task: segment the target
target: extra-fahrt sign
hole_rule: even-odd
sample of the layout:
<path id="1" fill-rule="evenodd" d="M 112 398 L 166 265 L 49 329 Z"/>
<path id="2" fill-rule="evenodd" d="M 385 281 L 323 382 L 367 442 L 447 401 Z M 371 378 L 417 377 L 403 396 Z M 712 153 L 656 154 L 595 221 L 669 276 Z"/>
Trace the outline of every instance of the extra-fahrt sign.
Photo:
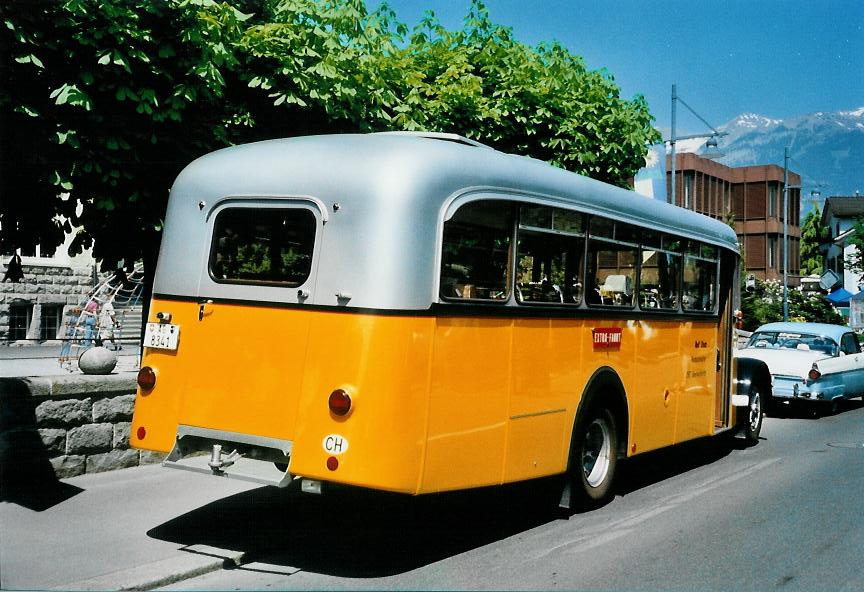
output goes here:
<path id="1" fill-rule="evenodd" d="M 592 328 L 593 350 L 617 351 L 621 349 L 622 329 L 612 327 L 610 328 Z"/>

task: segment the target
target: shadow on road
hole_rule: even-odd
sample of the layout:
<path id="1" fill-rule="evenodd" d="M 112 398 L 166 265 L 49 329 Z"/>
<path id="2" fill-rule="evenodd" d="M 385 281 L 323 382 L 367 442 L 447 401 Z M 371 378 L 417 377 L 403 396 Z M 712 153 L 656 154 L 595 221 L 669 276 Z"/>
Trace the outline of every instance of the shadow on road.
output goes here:
<path id="1" fill-rule="evenodd" d="M 837 402 L 835 410 L 829 403 L 812 401 L 786 402 L 775 402 L 769 410 L 768 414 L 770 417 L 790 419 L 804 419 L 817 420 L 824 417 L 828 417 L 841 414 L 864 407 L 864 403 L 860 400 L 843 400 Z"/>
<path id="2" fill-rule="evenodd" d="M 301 493 L 293 486 L 285 490 L 263 487 L 218 500 L 149 530 L 148 536 L 182 545 L 205 545 L 246 553 L 246 562 L 257 561 L 341 577 L 384 577 L 402 573 L 498 541 L 560 518 L 557 502 L 561 483 L 557 477 L 512 485 L 416 497 L 335 486 L 330 486 L 323 497 Z M 744 444 L 730 438 L 715 438 L 690 443 L 636 457 L 623 464 L 616 492 L 621 496 L 718 460 Z"/>
<path id="3" fill-rule="evenodd" d="M 11 502 L 35 511 L 44 511 L 80 493 L 83 489 L 58 481 L 43 442 L 36 427 L 35 409 L 27 387 L 19 378 L 0 378 L 0 501 Z"/>
<path id="4" fill-rule="evenodd" d="M 705 438 L 650 452 L 628 459 L 623 465 L 616 488 L 616 494 L 625 495 L 692 470 L 715 462 L 726 456 L 736 449 L 741 449 L 751 446 L 745 440 L 725 435 L 716 437 Z"/>
<path id="5" fill-rule="evenodd" d="M 543 480 L 503 487 L 416 497 L 332 486 L 321 496 L 302 494 L 295 489 L 260 488 L 219 500 L 149 530 L 148 536 L 185 545 L 203 544 L 246 553 L 246 561 L 264 560 L 271 564 L 289 566 L 307 571 L 343 577 L 383 577 L 405 572 L 516 534 L 556 519 L 556 479 Z"/>

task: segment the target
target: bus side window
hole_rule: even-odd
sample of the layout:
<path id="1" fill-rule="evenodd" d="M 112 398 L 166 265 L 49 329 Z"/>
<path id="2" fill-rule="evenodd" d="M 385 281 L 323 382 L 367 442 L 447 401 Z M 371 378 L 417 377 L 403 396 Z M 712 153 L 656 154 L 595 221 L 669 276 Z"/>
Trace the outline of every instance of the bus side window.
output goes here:
<path id="1" fill-rule="evenodd" d="M 641 251 L 640 294 L 640 307 L 644 309 L 677 310 L 679 301 L 679 279 L 681 268 L 681 256 L 677 254 L 646 248 Z"/>
<path id="2" fill-rule="evenodd" d="M 583 292 L 582 267 L 584 248 L 584 216 L 580 213 L 553 207 L 531 204 L 525 204 L 521 206 L 517 254 L 517 297 L 520 302 L 537 303 L 580 304 Z"/>
<path id="3" fill-rule="evenodd" d="M 471 202 L 463 206 L 444 224 L 440 294 L 443 299 L 469 299 L 503 301 L 509 297 L 509 282 L 510 252 L 514 213 L 512 202 L 490 201 Z"/>
<path id="4" fill-rule="evenodd" d="M 638 249 L 636 245 L 626 244 L 608 238 L 610 221 L 596 216 L 591 221 L 588 252 L 587 303 L 611 306 L 632 307 L 634 303 L 634 293 L 636 285 L 636 264 Z M 631 240 L 633 233 L 627 224 L 615 223 L 616 238 L 619 232 L 619 224 L 624 232 L 620 232 L 622 239 Z"/>
<path id="5" fill-rule="evenodd" d="M 690 241 L 684 258 L 682 303 L 684 310 L 712 312 L 716 304 L 717 262 L 717 248 L 694 241 Z"/>

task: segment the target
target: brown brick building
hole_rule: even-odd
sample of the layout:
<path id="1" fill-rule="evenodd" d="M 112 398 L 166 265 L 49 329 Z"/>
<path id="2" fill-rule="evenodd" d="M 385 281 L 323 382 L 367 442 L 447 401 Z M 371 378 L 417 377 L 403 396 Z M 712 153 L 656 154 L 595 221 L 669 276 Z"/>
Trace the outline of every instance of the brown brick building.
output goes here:
<path id="1" fill-rule="evenodd" d="M 678 153 L 676 157 L 676 204 L 721 220 L 730 220 L 730 212 L 734 214 L 735 230 L 741 243 L 747 271 L 762 279 L 783 280 L 783 169 L 776 165 L 762 165 L 739 167 L 730 167 L 691 153 Z M 789 189 L 788 258 L 788 272 L 790 285 L 798 285 L 800 270 L 800 189 Z M 667 157 L 667 195 L 671 196 L 671 157 Z M 789 171 L 789 186 L 800 186 L 800 176 Z"/>

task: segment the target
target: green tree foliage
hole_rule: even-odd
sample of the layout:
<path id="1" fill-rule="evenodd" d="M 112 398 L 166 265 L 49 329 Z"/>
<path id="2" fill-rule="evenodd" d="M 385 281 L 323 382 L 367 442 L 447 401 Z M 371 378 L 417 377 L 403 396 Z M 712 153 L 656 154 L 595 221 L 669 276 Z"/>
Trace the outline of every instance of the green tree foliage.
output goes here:
<path id="1" fill-rule="evenodd" d="M 480 0 L 474 2 L 461 31 L 445 31 L 431 13 L 410 33 L 386 5 L 369 12 L 362 0 L 159 0 L 7 0 L 0 8 L 0 104 L 2 167 L 0 173 L 2 249 L 39 243 L 59 244 L 64 231 L 81 227 L 72 251 L 95 244 L 94 253 L 107 266 L 143 258 L 151 269 L 170 185 L 185 164 L 202 154 L 233 143 L 302 134 L 402 129 L 457 132 L 511 152 L 528 155 L 622 186 L 642 164 L 646 145 L 659 139 L 643 97 L 624 100 L 609 73 L 587 70 L 583 61 L 555 43 L 531 48 L 514 40 L 510 30 L 493 24 Z"/>
<path id="2" fill-rule="evenodd" d="M 154 254 L 169 188 L 180 169 L 192 159 L 229 141 L 234 108 L 223 101 L 225 82 L 222 71 L 238 65 L 229 49 L 242 36 L 244 15 L 230 6 L 209 2 L 152 2 L 145 0 L 71 0 L 64 2 L 4 2 L 2 17 L 2 89 L 0 112 L 4 126 L 2 140 L 3 246 L 7 248 L 37 242 L 56 244 L 73 225 L 83 227 L 73 243 L 73 253 L 92 244 L 96 237 L 95 255 L 111 265 L 121 259 L 132 261 Z M 62 227 L 57 213 L 68 218 Z"/>
<path id="3" fill-rule="evenodd" d="M 764 323 L 783 321 L 783 289 L 781 284 L 775 280 L 763 281 L 757 279 L 755 289 L 751 290 L 742 290 L 741 310 L 744 316 L 744 330 L 753 331 Z M 793 321 L 844 324 L 842 317 L 821 293 L 807 294 L 798 289 L 788 289 L 788 301 L 789 319 Z"/>
<path id="4" fill-rule="evenodd" d="M 581 59 L 557 44 L 542 44 L 534 49 L 516 41 L 508 28 L 493 25 L 483 4 L 475 0 L 461 31 L 446 31 L 430 11 L 403 44 L 406 29 L 385 6 L 367 15 L 360 0 L 347 3 L 333 0 L 290 0 L 281 2 L 266 23 L 250 27 L 242 41 L 253 75 L 248 85 L 266 91 L 273 104 L 286 110 L 284 121 L 306 120 L 303 131 L 374 131 L 396 129 L 453 132 L 488 143 L 504 151 L 531 156 L 623 187 L 644 163 L 645 145 L 660 139 L 643 97 L 623 100 L 611 76 L 604 71 L 588 71 Z"/>
<path id="5" fill-rule="evenodd" d="M 821 223 L 821 213 L 817 206 L 809 211 L 804 220 L 801 231 L 800 251 L 801 267 L 801 275 L 821 274 L 823 270 L 822 268 L 823 258 L 820 252 L 819 247 L 821 243 L 827 236 L 827 230 Z"/>

